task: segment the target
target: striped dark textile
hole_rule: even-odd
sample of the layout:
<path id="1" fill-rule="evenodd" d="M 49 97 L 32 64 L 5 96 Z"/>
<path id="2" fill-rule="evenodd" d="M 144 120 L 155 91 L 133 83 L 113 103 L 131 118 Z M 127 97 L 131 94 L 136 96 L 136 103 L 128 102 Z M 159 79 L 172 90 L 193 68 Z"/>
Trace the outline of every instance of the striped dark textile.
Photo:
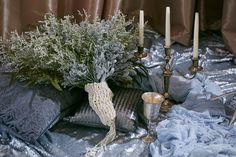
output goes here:
<path id="1" fill-rule="evenodd" d="M 117 88 L 112 89 L 114 95 L 113 100 L 114 107 L 117 113 L 116 122 L 117 129 L 121 131 L 134 131 L 136 128 L 136 123 L 138 116 L 137 112 L 136 112 L 138 108 L 142 102 L 141 95 L 145 92 L 140 90 L 127 88 L 115 87 Z M 64 119 L 65 120 L 70 122 L 76 124 L 87 126 L 103 128 L 109 128 L 102 124 L 99 118 L 89 105 L 88 100 L 78 107 L 76 112 L 74 116 L 71 116 Z"/>

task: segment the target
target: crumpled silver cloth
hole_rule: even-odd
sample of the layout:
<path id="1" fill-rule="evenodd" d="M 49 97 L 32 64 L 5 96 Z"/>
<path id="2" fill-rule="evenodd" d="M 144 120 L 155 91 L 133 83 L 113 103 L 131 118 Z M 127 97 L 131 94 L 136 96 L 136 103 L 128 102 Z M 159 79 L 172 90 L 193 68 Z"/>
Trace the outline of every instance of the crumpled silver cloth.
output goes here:
<path id="1" fill-rule="evenodd" d="M 10 135 L 4 134 L 2 131 L 0 134 L 0 157 L 10 156 L 13 157 L 84 157 L 87 149 L 92 147 L 100 141 L 105 135 L 107 131 L 100 129 L 93 129 L 85 127 L 79 127 L 76 125 L 61 122 L 55 130 L 46 132 L 38 141 L 34 144 L 27 143 L 14 137 Z M 126 135 L 119 133 L 116 142 L 107 146 L 106 151 L 100 152 L 96 155 L 101 157 L 106 156 L 108 157 L 113 156 L 120 156 L 131 157 L 135 156 L 139 157 L 148 156 L 149 150 L 148 145 L 138 138 L 147 133 L 145 129 L 139 128 L 135 134 L 133 133 Z"/>
<path id="2" fill-rule="evenodd" d="M 236 70 L 235 57 L 227 52 L 224 46 L 223 41 L 219 34 L 215 33 L 205 33 L 201 35 L 200 42 L 201 64 L 205 70 L 199 73 L 193 80 L 187 80 L 178 73 L 188 74 L 188 68 L 191 63 L 192 48 L 184 47 L 174 42 L 172 52 L 174 57 L 173 62 L 173 76 L 172 76 L 169 90 L 172 98 L 177 102 L 187 108 L 200 111 L 211 108 L 210 113 L 215 114 L 220 114 L 224 115 L 224 105 L 231 102 L 233 95 L 215 101 L 211 101 L 211 98 L 221 94 L 236 90 Z M 59 123 L 54 129 L 44 134 L 38 141 L 38 143 L 32 144 L 27 143 L 0 131 L 0 157 L 4 156 L 29 157 L 80 157 L 84 156 L 86 149 L 91 147 L 100 141 L 104 136 L 106 131 L 99 129 L 89 128 L 85 128 L 65 123 Z M 141 59 L 149 69 L 150 78 L 146 79 L 142 79 L 142 84 L 140 88 L 152 91 L 163 92 L 163 84 L 162 69 L 160 65 L 164 65 L 164 60 L 163 56 L 164 52 L 163 46 L 164 40 L 163 36 L 149 30 L 145 31 L 145 46 L 149 51 L 148 57 Z M 141 128 L 136 131 L 138 132 L 124 135 L 120 134 L 117 140 L 113 143 L 107 146 L 107 150 L 101 152 L 96 156 L 103 157 L 121 157 L 129 157 L 133 156 L 140 157 L 149 157 L 149 148 L 148 144 L 144 143 L 140 137 L 147 132 Z"/>
<path id="3" fill-rule="evenodd" d="M 236 126 L 232 126 L 226 125 L 228 123 L 224 123 L 224 117 L 211 117 L 208 112 L 197 112 L 186 110 L 185 108 L 175 105 L 167 115 L 167 119 L 160 122 L 156 128 L 158 135 L 158 140 L 151 144 L 150 149 L 151 153 L 153 157 L 208 157 L 212 156 L 217 157 L 236 157 L 236 143 L 235 139 L 236 133 Z"/>

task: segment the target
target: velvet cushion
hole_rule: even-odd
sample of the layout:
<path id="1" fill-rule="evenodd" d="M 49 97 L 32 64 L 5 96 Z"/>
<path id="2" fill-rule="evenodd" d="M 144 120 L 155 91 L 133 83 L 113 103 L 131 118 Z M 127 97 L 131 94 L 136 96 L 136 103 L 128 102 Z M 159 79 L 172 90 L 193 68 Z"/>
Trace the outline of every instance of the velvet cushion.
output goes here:
<path id="1" fill-rule="evenodd" d="M 29 87 L 24 83 L 17 82 L 10 84 L 11 78 L 9 75 L 1 75 L 0 78 L 0 126 L 12 134 L 26 141 L 32 142 L 36 140 L 49 128 L 54 124 L 63 116 L 71 110 L 74 109 L 74 106 L 82 97 L 79 91 L 77 90 L 70 91 L 66 90 L 62 92 L 57 91 L 57 90 L 50 86 L 39 86 Z"/>
<path id="2" fill-rule="evenodd" d="M 118 130 L 123 131 L 133 131 L 136 129 L 137 114 L 137 110 L 140 105 L 142 102 L 141 96 L 144 92 L 144 91 L 136 89 L 124 88 L 118 87 L 114 87 L 110 89 L 112 90 L 114 95 L 113 100 L 114 107 L 116 111 L 117 116 L 116 117 L 116 126 Z M 78 107 L 74 116 L 71 116 L 64 118 L 64 120 L 72 123 L 86 126 L 104 128 L 108 128 L 102 124 L 99 118 L 89 105 L 88 99 L 87 101 L 83 103 Z"/>

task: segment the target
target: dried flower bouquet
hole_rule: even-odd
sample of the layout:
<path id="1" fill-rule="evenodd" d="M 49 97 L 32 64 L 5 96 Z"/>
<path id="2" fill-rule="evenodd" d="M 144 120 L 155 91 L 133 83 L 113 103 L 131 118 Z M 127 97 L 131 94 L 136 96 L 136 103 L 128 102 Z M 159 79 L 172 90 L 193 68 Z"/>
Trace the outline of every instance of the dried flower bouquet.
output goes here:
<path id="1" fill-rule="evenodd" d="M 74 16 L 65 16 L 64 19 L 57 19 L 53 14 L 46 14 L 43 21 L 40 21 L 41 25 L 33 31 L 26 32 L 21 35 L 15 32 L 11 33 L 11 38 L 6 42 L 1 44 L 1 48 L 4 53 L 2 61 L 4 64 L 10 67 L 11 71 L 18 79 L 27 81 L 31 84 L 46 83 L 50 83 L 59 90 L 63 89 L 60 87 L 83 87 L 89 94 L 89 103 L 94 110 L 99 116 L 103 124 L 109 126 L 110 130 L 105 138 L 101 141 L 99 146 L 103 146 L 110 142 L 114 139 L 116 134 L 115 127 L 115 121 L 116 113 L 113 106 L 112 99 L 113 94 L 105 81 L 112 80 L 115 82 L 128 82 L 132 81 L 132 76 L 137 74 L 136 68 L 138 64 L 128 52 L 134 49 L 137 39 L 137 31 L 133 25 L 133 20 L 126 21 L 125 16 L 120 12 L 118 12 L 107 20 L 101 20 L 97 17 L 92 21 L 89 20 L 89 16 L 85 13 L 83 16 L 83 20 L 80 24 L 74 23 Z"/>

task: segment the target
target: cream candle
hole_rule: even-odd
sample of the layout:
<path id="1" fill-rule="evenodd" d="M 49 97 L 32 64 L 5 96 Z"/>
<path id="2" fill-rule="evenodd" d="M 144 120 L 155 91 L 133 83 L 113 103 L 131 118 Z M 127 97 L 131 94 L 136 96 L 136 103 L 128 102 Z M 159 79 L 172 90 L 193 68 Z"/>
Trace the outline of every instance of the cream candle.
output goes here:
<path id="1" fill-rule="evenodd" d="M 198 54 L 199 40 L 199 14 L 197 13 L 195 13 L 194 29 L 194 33 L 193 46 L 193 59 L 197 59 L 198 58 Z"/>
<path id="2" fill-rule="evenodd" d="M 166 21 L 165 26 L 165 46 L 168 48 L 170 48 L 171 44 L 170 31 L 170 7 L 166 7 L 166 19 L 165 23 Z"/>
<path id="3" fill-rule="evenodd" d="M 139 19 L 139 46 L 142 47 L 143 47 L 144 43 L 144 11 L 142 10 L 140 10 Z"/>

